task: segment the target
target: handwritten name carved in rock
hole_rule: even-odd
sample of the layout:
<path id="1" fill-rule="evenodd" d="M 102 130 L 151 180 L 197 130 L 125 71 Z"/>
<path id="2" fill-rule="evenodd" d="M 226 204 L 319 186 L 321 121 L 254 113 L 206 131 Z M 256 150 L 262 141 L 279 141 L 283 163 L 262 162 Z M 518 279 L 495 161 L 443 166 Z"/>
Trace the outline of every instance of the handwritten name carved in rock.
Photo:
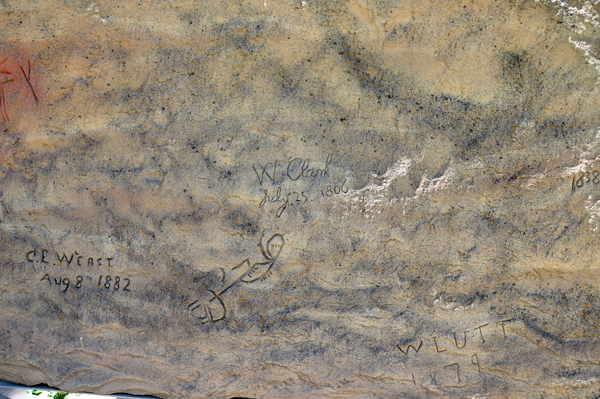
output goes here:
<path id="1" fill-rule="evenodd" d="M 295 158 L 289 161 L 281 161 L 277 160 L 263 164 L 259 162 L 251 165 L 254 171 L 260 185 L 267 182 L 274 184 L 279 184 L 285 179 L 296 181 L 302 178 L 309 179 L 323 177 L 330 177 L 330 172 L 329 168 L 333 160 L 333 154 L 329 154 L 324 162 L 319 164 L 308 158 Z"/>
<path id="2" fill-rule="evenodd" d="M 467 332 L 472 331 L 478 331 L 481 339 L 481 343 L 485 343 L 486 339 L 483 332 L 484 327 L 490 327 L 489 322 L 475 327 L 471 330 L 465 330 L 461 339 L 460 334 L 455 331 L 452 334 L 455 347 L 460 350 L 465 348 L 467 345 Z M 408 355 L 411 349 L 413 349 L 414 353 L 418 354 L 424 342 L 423 340 L 418 340 L 413 343 L 401 345 L 399 344 L 396 345 L 403 355 Z M 435 348 L 436 353 L 441 353 L 446 352 L 447 348 L 435 337 L 433 337 L 431 343 L 433 344 L 430 346 Z M 514 321 L 514 319 L 504 319 L 496 322 L 502 333 L 502 338 L 507 338 L 505 324 Z"/>
<path id="3" fill-rule="evenodd" d="M 72 266 L 76 266 L 81 267 L 85 266 L 92 267 L 114 267 L 113 257 L 109 256 L 93 256 L 82 254 L 80 254 L 76 251 L 72 253 L 61 253 L 43 248 L 34 248 L 26 253 L 25 256 L 26 260 L 30 263 L 44 265 L 63 266 L 67 267 Z"/>

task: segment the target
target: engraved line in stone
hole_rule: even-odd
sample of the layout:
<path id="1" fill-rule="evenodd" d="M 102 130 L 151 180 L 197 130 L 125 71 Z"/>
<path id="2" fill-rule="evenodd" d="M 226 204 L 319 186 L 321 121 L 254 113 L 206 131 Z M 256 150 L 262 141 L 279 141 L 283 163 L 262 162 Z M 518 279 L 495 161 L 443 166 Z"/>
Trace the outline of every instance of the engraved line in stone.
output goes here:
<path id="1" fill-rule="evenodd" d="M 460 371 L 459 364 L 457 363 L 453 363 L 445 366 L 443 367 L 446 368 L 453 366 L 456 366 L 456 369 L 458 381 L 459 384 L 461 382 L 460 377 Z"/>
<path id="2" fill-rule="evenodd" d="M 267 262 L 258 262 L 251 265 L 248 257 L 230 270 L 235 271 L 241 271 L 236 277 L 228 282 L 224 287 L 217 291 L 207 290 L 214 295 L 206 303 L 202 304 L 197 300 L 190 303 L 188 306 L 189 311 L 192 312 L 202 306 L 203 314 L 198 317 L 203 324 L 207 322 L 214 322 L 222 320 L 226 317 L 227 311 L 226 305 L 221 296 L 240 281 L 247 283 L 266 279 L 270 275 L 272 266 L 279 256 L 283 247 L 285 242 L 283 236 L 277 232 L 263 246 L 263 236 L 260 240 L 260 249 Z M 210 306 L 215 303 L 216 300 L 221 309 L 221 315 L 216 316 L 212 313 L 216 310 Z"/>
<path id="3" fill-rule="evenodd" d="M 459 346 L 458 343 L 456 336 L 456 332 L 453 332 L 454 336 L 455 344 L 457 348 L 457 349 L 461 349 L 465 347 L 466 343 L 466 332 L 465 330 L 464 341 L 464 342 L 462 346 Z"/>
<path id="4" fill-rule="evenodd" d="M 407 346 L 406 350 L 403 350 L 401 346 L 399 345 L 397 345 L 398 349 L 404 354 L 408 354 L 410 348 L 411 348 L 416 352 L 414 353 L 418 353 L 423 343 L 422 339 L 417 347 L 415 348 L 412 344 Z"/>

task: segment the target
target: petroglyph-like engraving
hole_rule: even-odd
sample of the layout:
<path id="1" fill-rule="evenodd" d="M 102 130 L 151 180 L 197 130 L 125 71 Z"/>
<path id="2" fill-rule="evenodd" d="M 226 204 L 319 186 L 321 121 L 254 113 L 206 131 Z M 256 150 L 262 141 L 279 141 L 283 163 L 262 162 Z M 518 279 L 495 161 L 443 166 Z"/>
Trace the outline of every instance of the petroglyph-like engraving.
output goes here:
<path id="1" fill-rule="evenodd" d="M 241 281 L 245 283 L 250 283 L 259 280 L 263 280 L 269 277 L 274 263 L 279 256 L 284 245 L 284 240 L 282 234 L 274 234 L 263 247 L 262 236 L 260 242 L 260 249 L 267 262 L 258 262 L 251 265 L 248 257 L 237 265 L 232 268 L 229 273 L 225 273 L 222 281 L 224 285 L 221 289 L 208 290 L 213 296 L 204 303 L 198 300 L 192 302 L 187 306 L 192 313 L 201 308 L 199 319 L 202 323 L 219 321 L 225 319 L 227 312 L 227 308 L 222 296 L 231 288 Z"/>

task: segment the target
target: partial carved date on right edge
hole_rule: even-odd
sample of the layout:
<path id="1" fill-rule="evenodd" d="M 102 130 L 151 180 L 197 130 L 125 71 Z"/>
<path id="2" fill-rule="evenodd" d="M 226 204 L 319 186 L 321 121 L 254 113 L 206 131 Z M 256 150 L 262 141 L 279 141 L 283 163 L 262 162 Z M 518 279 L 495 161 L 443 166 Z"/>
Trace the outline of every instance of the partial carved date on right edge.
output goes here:
<path id="1" fill-rule="evenodd" d="M 578 188 L 582 187 L 586 184 L 590 183 L 590 182 L 596 185 L 600 183 L 600 173 L 597 169 L 592 171 L 588 171 L 576 173 L 573 175 L 572 184 L 572 191 L 574 191 Z"/>

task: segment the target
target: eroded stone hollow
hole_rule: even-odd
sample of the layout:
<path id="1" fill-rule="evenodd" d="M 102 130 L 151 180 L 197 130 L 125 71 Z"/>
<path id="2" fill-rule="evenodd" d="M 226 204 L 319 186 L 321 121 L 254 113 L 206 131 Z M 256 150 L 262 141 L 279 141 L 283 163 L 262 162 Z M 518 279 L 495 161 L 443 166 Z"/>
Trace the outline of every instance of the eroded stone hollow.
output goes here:
<path id="1" fill-rule="evenodd" d="M 232 1 L 30 2 L 0 1 L 0 122 L 0 379 L 26 384 L 46 384 L 67 391 L 146 394 L 167 398 L 306 397 L 547 397 L 594 397 L 600 393 L 598 322 L 600 195 L 599 33 L 598 6 L 590 2 L 512 1 Z"/>

